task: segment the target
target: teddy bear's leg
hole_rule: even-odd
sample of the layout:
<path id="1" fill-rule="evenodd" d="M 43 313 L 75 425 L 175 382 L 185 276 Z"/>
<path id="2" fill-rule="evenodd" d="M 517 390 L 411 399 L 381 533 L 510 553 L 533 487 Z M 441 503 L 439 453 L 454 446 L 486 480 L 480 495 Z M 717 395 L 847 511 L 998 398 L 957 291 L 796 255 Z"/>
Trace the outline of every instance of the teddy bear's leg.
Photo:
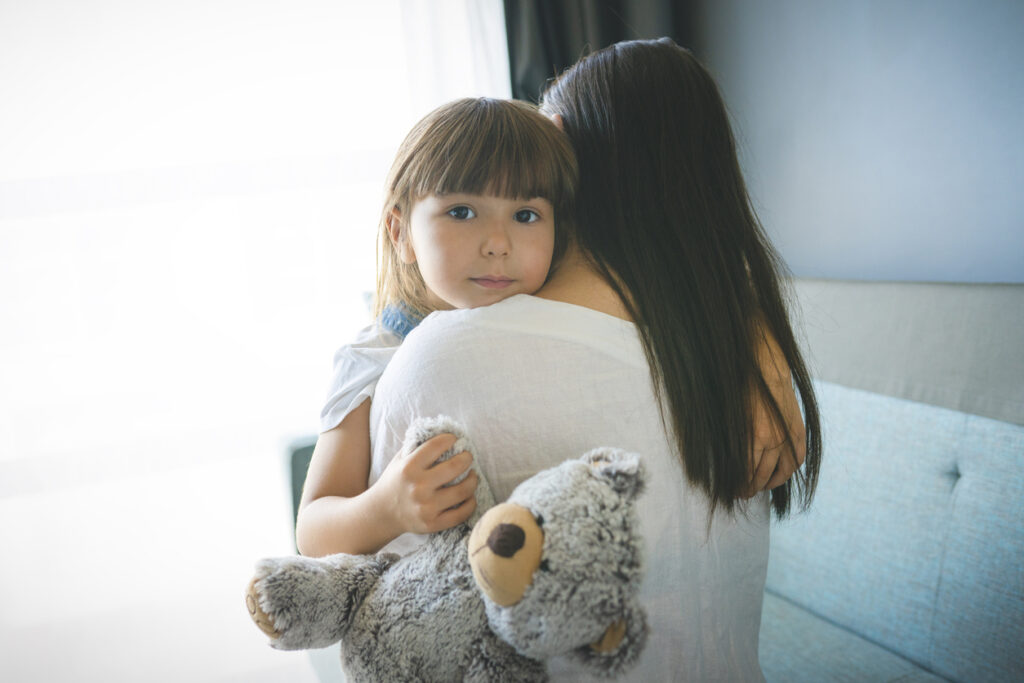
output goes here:
<path id="1" fill-rule="evenodd" d="M 397 559 L 395 555 L 357 556 L 340 554 L 319 559 L 300 557 L 292 557 L 263 560 L 257 564 L 255 576 L 250 585 L 247 601 L 250 614 L 258 626 L 271 637 L 271 646 L 284 650 L 326 647 L 341 639 L 366 596 L 372 589 L 385 569 Z"/>

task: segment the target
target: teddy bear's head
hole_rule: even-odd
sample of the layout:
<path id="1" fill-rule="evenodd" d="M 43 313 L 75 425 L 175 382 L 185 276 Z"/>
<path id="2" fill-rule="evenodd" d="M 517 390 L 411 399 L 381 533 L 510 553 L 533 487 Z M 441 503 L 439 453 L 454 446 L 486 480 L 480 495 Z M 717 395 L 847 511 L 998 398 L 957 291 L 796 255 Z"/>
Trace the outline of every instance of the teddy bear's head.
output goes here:
<path id="1" fill-rule="evenodd" d="M 637 598 L 642 575 L 642 544 L 635 517 L 635 502 L 645 483 L 640 457 L 615 449 L 597 449 L 537 475 L 520 485 L 506 502 L 489 509 L 474 526 L 467 546 L 474 577 L 485 598 L 488 620 L 495 633 L 528 658 L 543 659 L 568 652 L 601 673 L 615 674 L 636 661 L 646 639 L 646 620 Z"/>

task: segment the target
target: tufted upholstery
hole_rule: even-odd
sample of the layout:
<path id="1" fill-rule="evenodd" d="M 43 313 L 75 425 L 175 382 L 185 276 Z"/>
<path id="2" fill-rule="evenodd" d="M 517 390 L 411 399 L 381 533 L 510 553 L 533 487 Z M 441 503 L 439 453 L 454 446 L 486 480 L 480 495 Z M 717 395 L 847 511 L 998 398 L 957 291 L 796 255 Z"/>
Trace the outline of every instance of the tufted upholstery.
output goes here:
<path id="1" fill-rule="evenodd" d="M 761 632 L 760 662 L 768 681 L 1024 681 L 1024 332 L 1024 285 L 973 285 L 802 280 L 794 283 L 799 305 L 797 320 L 805 338 L 820 401 L 825 450 L 818 492 L 810 511 L 774 525 Z"/>
<path id="2" fill-rule="evenodd" d="M 768 592 L 942 676 L 959 680 L 1024 680 L 1021 648 L 1024 644 L 1024 427 L 827 383 L 817 384 L 824 419 L 827 450 L 816 500 L 811 512 L 774 527 L 767 585 Z"/>

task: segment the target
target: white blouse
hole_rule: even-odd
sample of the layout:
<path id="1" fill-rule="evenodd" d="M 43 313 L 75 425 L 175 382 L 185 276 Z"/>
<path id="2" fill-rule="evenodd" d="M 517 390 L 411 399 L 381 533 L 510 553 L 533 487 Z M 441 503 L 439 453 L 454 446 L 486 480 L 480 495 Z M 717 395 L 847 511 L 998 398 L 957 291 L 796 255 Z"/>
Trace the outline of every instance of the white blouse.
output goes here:
<path id="1" fill-rule="evenodd" d="M 590 309 L 519 294 L 493 306 L 431 314 L 405 339 L 377 384 L 370 420 L 373 453 L 370 480 L 375 481 L 400 448 L 407 426 L 414 417 L 447 414 L 463 422 L 478 450 L 475 459 L 499 501 L 506 499 L 516 485 L 538 471 L 599 446 L 613 446 L 641 454 L 649 479 L 638 508 L 646 549 L 646 573 L 642 592 L 651 632 L 643 657 L 627 678 L 638 681 L 700 680 L 763 681 L 758 661 L 758 635 L 768 553 L 769 510 L 767 493 L 757 496 L 732 515 L 716 513 L 708 526 L 708 498 L 686 481 L 674 449 L 665 436 L 635 325 Z M 554 680 L 587 680 L 586 674 L 559 660 L 549 665 Z M 417 539 L 403 536 L 389 550 L 407 551 Z"/>

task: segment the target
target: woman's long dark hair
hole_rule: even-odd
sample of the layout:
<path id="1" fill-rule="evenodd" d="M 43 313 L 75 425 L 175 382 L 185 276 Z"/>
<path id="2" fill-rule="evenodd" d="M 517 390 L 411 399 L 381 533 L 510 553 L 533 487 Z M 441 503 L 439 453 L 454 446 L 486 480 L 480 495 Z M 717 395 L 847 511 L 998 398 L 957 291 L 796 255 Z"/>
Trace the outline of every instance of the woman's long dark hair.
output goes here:
<path id="1" fill-rule="evenodd" d="M 791 370 L 803 408 L 806 431 L 806 462 L 790 481 L 772 491 L 772 507 L 780 517 L 789 511 L 794 489 L 802 506 L 808 505 L 816 485 L 821 454 L 821 437 L 817 404 L 809 375 L 794 337 L 782 291 L 784 267 L 753 212 L 737 159 L 734 140 L 721 96 L 713 79 L 691 53 L 668 40 L 622 42 L 587 56 L 557 79 L 543 96 L 542 111 L 560 115 L 577 155 L 580 173 L 575 238 L 578 247 L 620 296 L 638 326 L 668 431 L 673 434 L 688 478 L 707 492 L 712 506 L 731 510 L 752 479 L 749 457 L 753 436 L 752 397 L 760 395 L 791 448 L 793 439 L 759 368 L 757 350 L 765 330 L 774 335 Z"/>

